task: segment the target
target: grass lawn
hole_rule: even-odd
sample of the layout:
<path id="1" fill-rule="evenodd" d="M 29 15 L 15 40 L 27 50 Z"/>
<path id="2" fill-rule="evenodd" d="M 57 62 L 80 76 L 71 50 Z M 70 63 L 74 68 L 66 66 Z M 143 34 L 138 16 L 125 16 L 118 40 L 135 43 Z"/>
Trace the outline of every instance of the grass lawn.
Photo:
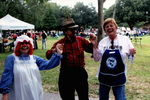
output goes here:
<path id="1" fill-rule="evenodd" d="M 128 69 L 127 76 L 126 91 L 125 89 L 127 100 L 150 100 L 150 67 L 149 63 L 150 57 L 150 37 L 148 34 L 147 36 L 143 36 L 142 41 L 142 49 L 139 45 L 135 45 L 134 40 L 133 43 L 137 51 L 136 57 L 132 65 L 127 62 L 127 67 Z M 87 53 L 85 53 L 85 57 L 86 65 L 85 67 L 88 73 L 89 89 L 89 95 L 92 97 L 98 97 L 98 93 L 99 85 L 98 81 L 96 77 L 97 70 L 98 70 L 100 62 L 94 62 L 93 58 L 91 58 L 91 54 Z M 41 71 L 42 81 L 43 88 L 44 92 L 49 92 L 58 93 L 58 84 L 59 70 L 60 66 L 50 70 L 45 71 Z M 54 43 L 58 40 L 57 38 L 48 37 L 47 44 L 47 50 L 46 50 L 42 50 L 42 44 L 41 39 L 38 38 L 37 43 L 38 41 L 38 49 L 36 50 L 34 50 L 34 55 L 37 55 L 45 59 L 46 59 L 45 55 L 46 51 L 51 48 Z M 7 56 L 13 52 L 9 52 L 9 47 L 5 48 L 5 52 L 4 53 L 0 53 L 0 77 L 2 73 L 4 68 L 4 62 Z M 111 99 L 113 99 L 114 98 L 112 92 L 112 90 L 110 94 Z M 61 38 L 64 36 L 60 36 L 59 39 Z"/>

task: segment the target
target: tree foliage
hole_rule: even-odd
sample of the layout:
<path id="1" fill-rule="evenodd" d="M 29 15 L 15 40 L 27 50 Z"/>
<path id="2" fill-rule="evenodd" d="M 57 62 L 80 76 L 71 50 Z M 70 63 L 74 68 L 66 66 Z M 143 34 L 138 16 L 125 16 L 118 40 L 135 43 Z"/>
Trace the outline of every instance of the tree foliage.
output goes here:
<path id="1" fill-rule="evenodd" d="M 57 24 L 55 23 L 57 23 L 55 15 L 53 13 L 52 9 L 51 9 L 49 4 L 47 4 L 46 9 L 45 15 L 43 21 L 43 28 L 46 30 L 51 30 L 55 28 Z"/>
<path id="2" fill-rule="evenodd" d="M 98 21 L 98 17 L 97 13 L 95 9 L 95 7 L 88 7 L 87 5 L 83 5 L 83 3 L 79 2 L 78 1 L 72 10 L 72 16 L 75 20 L 78 25 L 81 26 L 87 27 L 91 25 L 92 27 L 92 25 L 96 27 L 97 27 Z"/>
<path id="3" fill-rule="evenodd" d="M 115 16 L 116 14 L 115 19 L 120 23 L 127 23 L 130 28 L 132 29 L 137 23 L 145 21 L 143 22 L 145 22 L 149 21 L 150 11 L 150 5 L 149 7 L 150 3 L 149 0 L 118 0 L 117 4 L 116 5 L 116 12 Z M 114 6 L 110 7 L 107 11 L 106 10 L 105 17 L 112 17 L 112 13 L 114 10 Z"/>
<path id="4" fill-rule="evenodd" d="M 109 8 L 110 9 L 105 10 L 104 15 L 104 19 L 111 17 L 113 17 L 113 13 L 115 5 L 114 7 L 114 5 Z"/>
<path id="5" fill-rule="evenodd" d="M 55 3 L 47 2 L 50 0 L 1 0 L 0 3 L 0 18 L 4 17 L 5 15 L 9 14 L 19 19 L 24 21 L 35 25 L 35 30 L 51 30 L 53 29 L 60 30 L 61 25 L 62 21 L 63 20 L 67 17 L 73 17 L 77 24 L 78 24 L 81 26 L 87 26 L 91 25 L 92 26 L 96 26 L 97 24 L 97 13 L 94 7 L 92 5 L 91 7 L 83 5 L 83 3 L 77 3 L 75 7 L 74 8 L 70 8 L 67 6 L 59 6 Z"/>

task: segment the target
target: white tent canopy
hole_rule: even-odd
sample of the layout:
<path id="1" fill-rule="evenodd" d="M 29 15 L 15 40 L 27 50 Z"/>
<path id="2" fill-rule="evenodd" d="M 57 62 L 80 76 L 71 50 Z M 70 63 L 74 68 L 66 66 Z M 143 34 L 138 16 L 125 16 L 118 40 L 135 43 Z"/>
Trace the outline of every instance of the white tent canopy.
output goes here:
<path id="1" fill-rule="evenodd" d="M 30 29 L 34 29 L 34 25 L 27 23 L 15 18 L 8 14 L 7 15 L 0 19 L 0 30 L 19 30 Z"/>

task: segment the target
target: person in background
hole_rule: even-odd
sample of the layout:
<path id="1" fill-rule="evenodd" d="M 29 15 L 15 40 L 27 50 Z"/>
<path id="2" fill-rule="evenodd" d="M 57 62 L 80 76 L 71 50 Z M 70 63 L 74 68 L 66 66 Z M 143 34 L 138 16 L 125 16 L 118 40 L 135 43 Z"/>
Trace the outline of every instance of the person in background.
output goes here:
<path id="1" fill-rule="evenodd" d="M 135 55 L 136 51 L 134 47 L 128 37 L 120 35 L 117 34 L 117 27 L 118 27 L 114 19 L 113 18 L 109 18 L 104 21 L 103 28 L 106 33 L 108 36 L 101 40 L 98 45 L 98 48 L 94 48 L 93 54 L 95 62 L 100 61 L 100 66 L 97 74 L 100 85 L 99 88 L 99 92 L 100 100 L 109 100 L 109 93 L 111 88 L 112 88 L 114 96 L 115 96 L 115 100 L 126 100 L 125 92 L 126 74 L 127 68 L 126 64 L 126 60 L 129 55 Z"/>
<path id="2" fill-rule="evenodd" d="M 27 35 L 31 40 L 33 44 L 33 50 L 35 47 L 34 46 L 34 42 L 32 36 L 31 38 L 32 34 L 29 32 L 28 31 Z"/>
<path id="3" fill-rule="evenodd" d="M 13 35 L 13 42 L 10 43 L 10 51 L 13 51 L 12 47 L 13 49 L 14 47 L 14 41 L 16 40 L 17 36 L 18 35 Z"/>
<path id="4" fill-rule="evenodd" d="M 80 33 L 79 33 L 81 37 L 85 37 L 84 28 L 82 26 L 80 29 Z"/>
<path id="5" fill-rule="evenodd" d="M 0 42 L 2 39 L 2 33 L 0 31 Z"/>
<path id="6" fill-rule="evenodd" d="M 55 32 L 52 32 L 52 37 L 55 38 L 56 34 Z"/>
<path id="7" fill-rule="evenodd" d="M 56 50 L 56 46 L 58 43 L 62 44 L 63 51 L 62 56 L 63 54 L 63 58 L 61 60 L 61 65 L 59 77 L 59 84 L 58 82 L 59 88 L 59 92 L 62 99 L 63 100 L 75 100 L 75 90 L 78 94 L 79 100 L 89 100 L 88 95 L 88 75 L 85 69 L 84 51 L 91 53 L 93 52 L 93 47 L 96 46 L 92 44 L 92 42 L 97 41 L 96 38 L 97 37 L 93 34 L 90 34 L 90 38 L 91 44 L 89 41 L 82 37 L 76 36 L 76 34 L 75 33 L 78 27 L 78 24 L 77 26 L 72 18 L 66 18 L 62 23 L 62 29 L 65 36 L 65 37 L 57 41 L 50 50 L 47 51 L 46 54 L 47 59 L 50 59 L 52 55 Z"/>
<path id="8" fill-rule="evenodd" d="M 34 32 L 31 37 L 33 40 L 34 45 L 34 49 L 38 49 L 37 36 L 35 32 Z"/>
<path id="9" fill-rule="evenodd" d="M 31 55 L 33 54 L 33 44 L 32 39 L 25 35 L 23 35 L 18 37 L 14 43 L 15 46 L 14 53 L 8 56 L 5 61 L 5 65 L 3 73 L 1 78 L 0 85 L 0 93 L 3 94 L 2 99 L 3 100 L 43 100 L 43 95 L 41 77 L 39 69 L 40 70 L 48 70 L 54 68 L 59 65 L 62 55 L 61 55 L 63 51 L 62 50 L 60 47 L 62 45 L 58 44 L 56 46 L 56 50 L 57 50 L 48 61 L 41 58 L 35 55 Z"/>
<path id="10" fill-rule="evenodd" d="M 10 39 L 11 41 L 12 37 L 11 32 L 10 30 L 8 34 L 8 39 Z"/>
<path id="11" fill-rule="evenodd" d="M 59 37 L 57 33 L 55 33 L 55 36 L 58 40 Z"/>
<path id="12" fill-rule="evenodd" d="M 19 36 L 20 36 L 19 32 L 16 32 L 16 35 Z"/>
<path id="13" fill-rule="evenodd" d="M 15 33 L 13 33 L 12 37 L 13 39 L 17 38 L 17 34 Z"/>
<path id="14" fill-rule="evenodd" d="M 45 45 L 45 49 L 47 49 L 47 33 L 44 31 L 43 30 L 42 37 L 42 51 L 44 48 L 44 43 Z"/>

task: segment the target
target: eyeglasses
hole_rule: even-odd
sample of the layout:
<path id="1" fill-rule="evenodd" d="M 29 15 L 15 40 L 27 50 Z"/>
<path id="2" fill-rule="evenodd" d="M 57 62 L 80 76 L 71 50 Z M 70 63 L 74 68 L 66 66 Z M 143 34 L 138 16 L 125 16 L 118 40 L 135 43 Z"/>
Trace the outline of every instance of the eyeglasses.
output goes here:
<path id="1" fill-rule="evenodd" d="M 72 32 L 76 32 L 74 31 L 77 30 L 77 28 L 70 28 L 68 29 Z"/>
<path id="2" fill-rule="evenodd" d="M 111 49 L 114 49 L 114 40 L 112 40 L 111 43 Z"/>
<path id="3" fill-rule="evenodd" d="M 29 42 L 20 42 L 21 45 L 25 44 L 29 44 Z"/>

